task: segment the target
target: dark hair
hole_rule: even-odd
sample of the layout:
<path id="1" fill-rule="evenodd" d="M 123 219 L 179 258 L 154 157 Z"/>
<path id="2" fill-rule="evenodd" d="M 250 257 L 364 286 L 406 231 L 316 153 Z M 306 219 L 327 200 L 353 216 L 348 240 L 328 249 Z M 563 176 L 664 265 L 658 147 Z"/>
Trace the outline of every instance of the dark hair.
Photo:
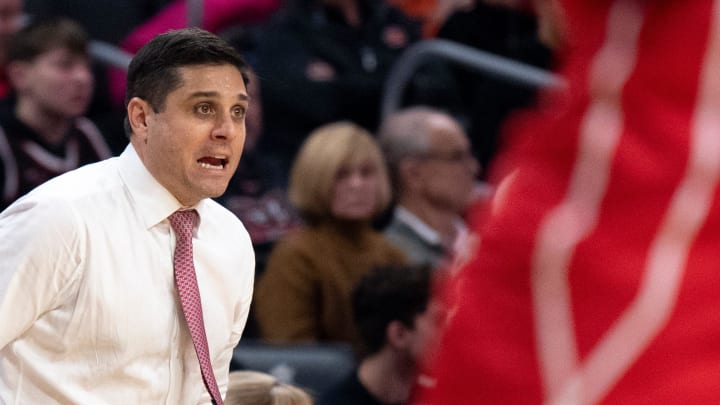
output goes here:
<path id="1" fill-rule="evenodd" d="M 13 36 L 9 43 L 6 58 L 7 62 L 18 61 L 30 62 L 40 55 L 54 49 L 61 48 L 69 50 L 71 53 L 86 56 L 88 55 L 88 36 L 84 29 L 78 24 L 70 19 L 62 17 L 50 17 L 32 21 Z"/>
<path id="2" fill-rule="evenodd" d="M 373 269 L 360 279 L 353 292 L 353 307 L 355 323 L 357 327 L 369 354 L 377 352 L 385 345 L 387 326 L 394 321 L 399 321 L 409 328 L 414 327 L 415 317 L 426 310 L 431 294 L 431 269 L 427 266 L 381 266 Z"/>
<path id="3" fill-rule="evenodd" d="M 236 50 L 221 38 L 207 31 L 197 28 L 187 28 L 176 30 L 171 30 L 156 36 L 141 48 L 133 58 L 128 68 L 125 106 L 134 97 L 138 97 L 146 101 L 154 111 L 159 112 L 164 111 L 166 98 L 168 94 L 182 85 L 181 78 L 177 68 L 195 65 L 219 65 L 228 64 L 236 67 L 241 72 L 245 85 L 248 81 L 246 63 Z M 125 130 L 128 136 L 132 133 L 126 116 L 125 123 Z"/>

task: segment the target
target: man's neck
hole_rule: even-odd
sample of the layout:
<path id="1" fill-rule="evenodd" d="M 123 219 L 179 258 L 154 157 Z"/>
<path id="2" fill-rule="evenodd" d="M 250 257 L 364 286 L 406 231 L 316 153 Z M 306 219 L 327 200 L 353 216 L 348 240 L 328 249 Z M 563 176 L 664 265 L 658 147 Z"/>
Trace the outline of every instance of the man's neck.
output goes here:
<path id="1" fill-rule="evenodd" d="M 53 145 L 58 145 L 62 143 L 67 133 L 72 121 L 65 117 L 55 114 L 48 114 L 35 104 L 19 99 L 15 108 L 15 115 L 20 121 L 32 129 L 47 143 Z"/>
<path id="2" fill-rule="evenodd" d="M 416 373 L 415 368 L 411 361 L 405 357 L 401 358 L 389 349 L 384 349 L 368 357 L 361 362 L 357 372 L 360 383 L 377 399 L 381 402 L 388 404 L 399 404 L 406 403 L 408 399 Z"/>

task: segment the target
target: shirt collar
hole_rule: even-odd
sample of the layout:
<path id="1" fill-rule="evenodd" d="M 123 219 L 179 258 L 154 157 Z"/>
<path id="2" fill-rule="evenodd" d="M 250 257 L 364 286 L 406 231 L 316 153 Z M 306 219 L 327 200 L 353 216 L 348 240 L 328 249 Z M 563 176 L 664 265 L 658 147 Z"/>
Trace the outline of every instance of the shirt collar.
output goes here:
<path id="1" fill-rule="evenodd" d="M 439 233 L 432 228 L 418 217 L 400 205 L 395 208 L 395 217 L 398 221 L 402 222 L 414 231 L 422 239 L 431 245 L 442 245 L 442 239 Z M 467 231 L 466 225 L 461 218 L 457 218 L 454 225 L 458 233 L 456 234 L 460 235 Z"/>
<path id="2" fill-rule="evenodd" d="M 151 228 L 160 223 L 177 210 L 193 208 L 197 210 L 201 219 L 208 203 L 203 199 L 196 207 L 183 207 L 181 203 L 164 187 L 152 176 L 138 156 L 133 146 L 129 144 L 119 157 L 119 172 L 142 218 L 147 229 Z"/>
<path id="3" fill-rule="evenodd" d="M 398 205 L 395 210 L 395 216 L 399 221 L 404 223 L 415 232 L 417 233 L 419 237 L 427 242 L 431 245 L 441 245 L 441 238 L 438 232 L 437 232 L 419 218 L 403 207 Z"/>

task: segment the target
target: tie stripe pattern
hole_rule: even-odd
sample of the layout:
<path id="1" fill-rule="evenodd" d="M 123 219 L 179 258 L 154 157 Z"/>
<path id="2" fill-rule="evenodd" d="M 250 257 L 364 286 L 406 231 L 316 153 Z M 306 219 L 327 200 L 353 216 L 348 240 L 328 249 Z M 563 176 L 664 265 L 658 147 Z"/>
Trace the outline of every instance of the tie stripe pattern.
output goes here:
<path id="1" fill-rule="evenodd" d="M 168 217 L 171 225 L 176 235 L 176 246 L 173 259 L 176 285 L 185 319 L 188 326 L 199 362 L 202 375 L 205 385 L 215 404 L 222 405 L 223 403 L 211 364 L 203 317 L 201 300 L 194 266 L 192 241 L 193 231 L 198 221 L 198 214 L 194 209 L 185 211 L 177 211 Z"/>

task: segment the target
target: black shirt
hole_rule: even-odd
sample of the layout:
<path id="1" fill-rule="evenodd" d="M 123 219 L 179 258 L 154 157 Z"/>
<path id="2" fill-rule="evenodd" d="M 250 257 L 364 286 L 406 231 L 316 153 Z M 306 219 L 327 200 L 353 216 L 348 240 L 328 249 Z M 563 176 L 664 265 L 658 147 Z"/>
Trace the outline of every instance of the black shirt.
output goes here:
<path id="1" fill-rule="evenodd" d="M 401 404 L 386 404 L 373 397 L 369 391 L 363 386 L 359 380 L 356 369 L 349 375 L 327 391 L 320 395 L 316 405 L 403 405 Z"/>

